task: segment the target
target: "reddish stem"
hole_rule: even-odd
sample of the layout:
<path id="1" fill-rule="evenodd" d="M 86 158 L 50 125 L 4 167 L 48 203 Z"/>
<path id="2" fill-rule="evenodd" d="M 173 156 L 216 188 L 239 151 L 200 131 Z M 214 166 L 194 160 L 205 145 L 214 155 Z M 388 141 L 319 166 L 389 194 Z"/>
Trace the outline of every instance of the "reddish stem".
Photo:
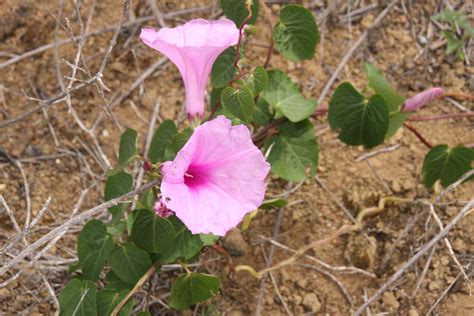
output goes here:
<path id="1" fill-rule="evenodd" d="M 255 133 L 252 137 L 252 141 L 255 143 L 260 141 L 264 139 L 267 134 L 268 131 L 274 128 L 287 121 L 287 119 L 286 117 L 282 117 L 265 126 L 260 130 Z"/>
<path id="2" fill-rule="evenodd" d="M 239 71 L 239 73 L 242 73 L 242 70 L 238 64 L 239 60 L 240 51 L 240 47 L 243 36 L 243 30 L 248 21 L 252 18 L 252 11 L 250 7 L 251 6 L 246 5 L 246 8 L 248 12 L 248 16 L 244 19 L 239 29 L 239 36 L 238 41 L 236 47 L 236 56 L 235 60 L 234 65 Z"/>
<path id="3" fill-rule="evenodd" d="M 261 0 L 260 1 L 260 5 L 262 9 L 267 17 L 270 31 L 270 44 L 267 52 L 266 59 L 264 65 L 264 69 L 267 69 L 270 63 L 270 60 L 273 52 L 274 44 L 272 37 L 274 25 L 274 23 L 272 19 L 272 14 L 270 10 L 266 5 L 265 1 Z"/>
<path id="4" fill-rule="evenodd" d="M 451 97 L 461 99 L 465 99 L 474 100 L 474 95 L 472 95 L 461 93 L 452 92 L 448 93 L 444 93 L 441 97 L 442 98 L 447 97 Z"/>
<path id="5" fill-rule="evenodd" d="M 466 112 L 462 113 L 455 113 L 443 114 L 427 116 L 412 116 L 408 118 L 408 121 L 426 121 L 439 120 L 455 118 L 469 117 L 473 117 L 474 116 L 474 112 Z"/>
<path id="6" fill-rule="evenodd" d="M 315 118 L 320 115 L 324 114 L 328 112 L 328 108 L 326 107 L 322 107 L 317 109 L 316 110 L 312 115 L 313 118 Z"/>
<path id="7" fill-rule="evenodd" d="M 427 141 L 421 134 L 418 130 L 411 125 L 407 123 L 404 123 L 404 126 L 414 134 L 424 145 L 431 149 L 433 147 L 430 142 Z"/>
<path id="8" fill-rule="evenodd" d="M 271 40 L 269 50 L 268 48 L 266 59 L 263 67 L 265 68 L 263 69 L 267 69 L 269 65 L 270 61 L 273 51 L 274 45 L 273 40 Z"/>
<path id="9" fill-rule="evenodd" d="M 246 73 L 242 71 L 242 70 L 238 64 L 240 56 L 240 49 L 241 43 L 243 36 L 243 29 L 248 21 L 250 20 L 252 16 L 252 12 L 250 7 L 246 6 L 247 9 L 249 13 L 247 17 L 243 20 L 242 24 L 239 29 L 239 36 L 238 41 L 236 47 L 236 55 L 234 65 L 238 70 L 240 72 L 228 83 L 231 85 L 238 80 L 243 76 L 247 74 Z M 212 118 L 216 112 L 222 104 L 220 100 L 219 100 L 211 111 L 207 119 L 208 120 L 212 119 Z"/>
<path id="10" fill-rule="evenodd" d="M 287 121 L 287 117 L 283 117 L 274 121 L 268 125 L 263 127 L 263 128 L 255 133 L 252 137 L 252 142 L 257 143 L 263 140 L 267 135 L 270 130 L 275 128 Z M 317 110 L 312 115 L 313 118 L 315 118 L 319 115 L 326 113 L 329 110 L 325 107 L 322 108 Z"/>
<path id="11" fill-rule="evenodd" d="M 235 269 L 234 265 L 233 264 L 232 259 L 230 255 L 226 250 L 226 249 L 221 246 L 220 244 L 216 243 L 213 246 L 212 244 L 212 249 L 213 249 L 224 256 L 226 260 L 229 267 L 230 267 L 231 271 L 234 271 Z"/>

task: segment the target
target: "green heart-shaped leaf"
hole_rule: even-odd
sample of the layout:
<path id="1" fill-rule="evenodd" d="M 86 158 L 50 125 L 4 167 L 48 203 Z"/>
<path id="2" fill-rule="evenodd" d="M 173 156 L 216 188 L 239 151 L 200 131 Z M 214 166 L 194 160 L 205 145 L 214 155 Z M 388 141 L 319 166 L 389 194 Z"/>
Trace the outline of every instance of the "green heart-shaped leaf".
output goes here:
<path id="1" fill-rule="evenodd" d="M 280 11 L 280 20 L 273 30 L 273 39 L 275 44 L 275 48 L 286 58 L 295 61 L 309 59 L 314 56 L 316 46 L 319 41 L 319 31 L 314 18 L 311 12 L 303 7 L 298 5 L 287 5 Z"/>
<path id="2" fill-rule="evenodd" d="M 138 280 L 143 276 L 152 264 L 149 254 L 131 243 L 125 243 L 124 245 L 115 247 L 110 254 L 108 261 L 113 272 L 123 281 L 132 285 L 135 285 Z"/>
<path id="3" fill-rule="evenodd" d="M 123 195 L 131 191 L 133 183 L 133 179 L 131 175 L 122 171 L 112 176 L 109 176 L 106 182 L 104 190 L 104 200 L 108 201 Z M 128 205 L 127 203 L 122 203 L 109 208 L 108 210 L 112 215 L 112 225 L 119 221 L 122 217 L 124 211 Z"/>
<path id="4" fill-rule="evenodd" d="M 91 281 L 85 280 L 73 279 L 68 282 L 59 295 L 60 313 L 61 316 L 93 316 L 97 315 L 96 306 L 96 289 L 95 284 Z"/>
<path id="5" fill-rule="evenodd" d="M 231 113 L 241 120 L 247 122 L 251 119 L 254 107 L 254 95 L 248 86 L 243 86 L 235 90 L 233 87 L 228 87 L 223 90 L 221 94 L 221 101 L 224 108 Z"/>
<path id="6" fill-rule="evenodd" d="M 121 136 L 120 140 L 119 153 L 118 166 L 113 169 L 108 171 L 107 174 L 109 176 L 114 175 L 121 171 L 128 165 L 138 156 L 137 147 L 137 133 L 135 130 L 128 128 Z"/>
<path id="7" fill-rule="evenodd" d="M 220 3 L 221 8 L 225 16 L 235 22 L 238 28 L 241 26 L 244 20 L 248 15 L 247 9 L 245 5 L 245 0 L 221 0 Z M 252 16 L 248 22 L 248 24 L 254 24 L 258 16 L 259 8 L 259 1 L 254 0 L 251 7 Z"/>
<path id="8" fill-rule="evenodd" d="M 98 280 L 100 273 L 104 266 L 106 260 L 114 246 L 111 236 L 107 232 L 106 226 L 99 220 L 95 219 L 91 220 L 84 226 L 79 235 L 77 246 L 77 255 L 85 278 L 94 281 Z"/>
<path id="9" fill-rule="evenodd" d="M 172 145 L 173 137 L 178 134 L 177 129 L 173 121 L 169 120 L 164 120 L 161 124 L 155 131 L 151 142 L 148 156 L 152 163 L 162 162 L 173 159 L 175 154 Z"/>
<path id="10" fill-rule="evenodd" d="M 230 47 L 220 54 L 214 63 L 212 67 L 211 76 L 211 83 L 212 87 L 217 88 L 222 88 L 226 86 L 233 79 L 237 72 L 237 69 L 234 65 L 235 60 L 236 56 L 236 50 L 234 47 Z"/>
<path id="11" fill-rule="evenodd" d="M 280 70 L 272 70 L 268 72 L 268 83 L 266 87 L 262 92 L 261 97 L 277 110 L 291 121 L 294 122 L 299 122 L 309 117 L 314 113 L 317 104 L 316 100 L 306 100 L 299 90 L 298 86 L 294 83 L 291 80 L 287 75 Z"/>
<path id="12" fill-rule="evenodd" d="M 304 178 L 306 168 L 311 167 L 316 168 L 318 161 L 319 148 L 316 141 L 312 124 L 307 120 L 297 123 L 286 122 L 279 127 L 279 134 L 267 140 L 265 147 L 270 153 L 267 159 L 270 163 L 272 172 L 276 175 L 290 181 L 300 181 Z"/>
<path id="13" fill-rule="evenodd" d="M 441 180 L 442 187 L 446 187 L 458 180 L 461 176 L 472 168 L 472 163 L 474 160 L 474 149 L 461 146 L 450 148 L 445 143 L 434 147 L 428 152 L 424 159 L 422 170 L 423 180 L 426 187 L 431 188 L 437 180 Z"/>
<path id="14" fill-rule="evenodd" d="M 131 237 L 135 244 L 140 248 L 152 253 L 162 253 L 167 251 L 173 244 L 175 232 L 173 226 L 169 220 L 160 217 L 148 210 L 144 209 L 138 211 L 138 212 L 133 223 Z"/>
<path id="15" fill-rule="evenodd" d="M 340 129 L 339 139 L 349 145 L 363 145 L 369 148 L 374 147 L 383 142 L 389 126 L 389 113 L 384 98 L 379 95 L 374 95 L 368 100 L 354 88 L 351 84 L 346 82 L 341 84 L 336 90 L 330 102 L 328 116 L 330 125 L 332 129 Z"/>
<path id="16" fill-rule="evenodd" d="M 175 309 L 182 310 L 189 308 L 191 305 L 205 301 L 218 293 L 220 286 L 219 280 L 216 276 L 207 274 L 197 273 L 186 273 L 178 277 L 172 291 L 169 301 L 169 305 Z"/>

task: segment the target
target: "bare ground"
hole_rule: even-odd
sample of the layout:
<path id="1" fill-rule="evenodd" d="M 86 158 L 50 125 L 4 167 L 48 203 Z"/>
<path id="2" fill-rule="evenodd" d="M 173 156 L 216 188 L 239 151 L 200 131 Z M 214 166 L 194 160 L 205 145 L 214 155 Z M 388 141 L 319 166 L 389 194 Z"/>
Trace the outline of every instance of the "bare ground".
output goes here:
<path id="1" fill-rule="evenodd" d="M 120 128 L 126 126 L 138 130 L 143 145 L 157 98 L 161 99 L 159 119 L 178 119 L 183 124 L 183 87 L 177 70 L 169 63 L 160 65 L 134 88 L 129 88 L 161 57 L 140 43 L 136 35 L 141 25 L 158 26 L 146 1 L 137 1 L 130 7 L 129 22 L 148 16 L 148 21 L 124 26 L 104 72 L 103 81 L 110 91 L 91 85 L 71 94 L 72 112 L 66 102 L 50 105 L 46 114 L 41 111 L 1 129 L 0 193 L 5 199 L 22 229 L 28 217 L 27 194 L 31 202 L 30 220 L 36 216 L 49 196 L 53 199 L 41 220 L 28 235 L 27 240 L 30 244 L 69 218 L 82 191 L 97 183 L 87 194 L 79 212 L 99 204 L 102 198 L 104 169 L 116 160 Z M 426 206 L 408 205 L 387 207 L 380 215 L 367 219 L 364 231 L 347 235 L 307 254 L 330 265 L 326 268 L 310 259 L 300 259 L 296 264 L 272 273 L 272 279 L 256 280 L 244 273 L 230 274 L 223 260 L 211 250 L 202 255 L 198 269 L 220 274 L 223 280 L 222 291 L 211 303 L 224 315 L 247 315 L 259 310 L 262 315 L 309 314 L 350 315 L 431 238 L 440 230 Z M 268 239 L 276 237 L 282 245 L 295 249 L 315 240 L 327 237 L 339 227 L 351 222 L 343 207 L 354 215 L 364 208 L 376 205 L 381 197 L 392 196 L 433 199 L 441 189 L 426 191 L 420 180 L 422 160 L 428 149 L 408 130 L 403 129 L 381 147 L 397 146 L 395 150 L 358 162 L 354 161 L 366 153 L 366 149 L 344 146 L 329 129 L 326 118 L 318 118 L 315 130 L 320 146 L 318 180 L 309 177 L 301 184 L 293 184 L 289 199 L 290 205 L 283 210 L 261 211 L 246 232 L 233 232 L 223 243 L 233 256 L 234 263 L 264 268 L 266 255 L 273 252 L 272 263 L 278 263 L 292 254 L 278 246 L 273 249 Z M 473 93 L 473 68 L 445 54 L 439 28 L 428 19 L 444 7 L 443 1 L 400 1 L 388 13 L 379 26 L 372 30 L 338 76 L 337 81 L 349 80 L 362 89 L 367 87 L 362 62 L 369 61 L 381 69 L 402 94 L 409 96 L 430 86 L 442 86 L 447 91 Z M 307 97 L 317 98 L 345 54 L 380 13 L 389 1 L 313 1 L 307 3 L 316 15 L 322 37 L 315 59 L 300 63 L 288 62 L 275 53 L 270 67 L 285 69 L 299 83 Z M 430 251 L 370 307 L 370 312 L 406 315 L 425 314 L 450 284 L 454 283 L 435 312 L 441 315 L 473 315 L 474 302 L 456 264 L 444 243 L 439 243 L 434 252 Z M 32 257 L 27 257 L 1 277 L 0 298 L 1 314 L 53 314 L 55 306 L 38 269 L 57 294 L 69 279 L 68 265 L 75 262 L 75 238 L 82 225 L 73 225 L 67 234 L 38 259 L 36 268 L 28 265 Z M 0 68 L 0 117 L 4 120 L 11 119 L 37 106 L 37 102 L 26 97 L 48 99 L 61 93 L 60 76 L 68 86 L 72 68 L 63 60 L 74 63 L 78 42 L 47 49 L 41 53 Z M 78 36 L 80 30 L 72 3 L 66 1 L 61 18 L 60 5 L 47 1 L 21 1 L 5 0 L 0 9 L 0 63 L 38 47 L 68 38 L 68 30 Z M 87 68 L 77 74 L 77 80 L 86 80 L 97 71 L 122 10 L 119 1 L 83 1 L 79 7 L 86 32 L 110 30 L 87 38 L 82 51 Z M 468 119 L 412 123 L 432 144 L 474 143 L 473 122 Z M 171 26 L 194 17 L 215 18 L 219 12 L 214 1 L 158 1 L 158 8 L 165 16 L 166 25 Z M 474 218 L 471 212 L 447 235 L 456 256 L 472 277 Z M 156 314 L 172 314 L 159 301 L 165 302 L 177 269 L 160 273 L 137 297 L 140 307 L 150 306 Z M 444 225 L 452 219 L 466 201 L 473 198 L 473 182 L 462 185 L 442 199 L 445 204 L 435 208 Z M 246 50 L 250 65 L 264 60 L 269 36 L 266 21 L 262 16 L 258 25 L 260 33 L 249 41 Z M 2 245 L 16 234 L 8 213 L 3 210 L 0 214 L 0 240 Z M 459 113 L 459 108 L 447 100 L 437 102 L 422 110 L 420 114 Z M 284 181 L 272 179 L 267 196 L 282 195 L 290 189 Z M 0 256 L 2 266 L 25 247 L 20 242 Z M 330 267 L 355 267 L 371 273 L 340 273 Z M 86 132 L 101 114 L 102 119 L 92 133 Z M 184 8 L 198 8 L 192 13 L 178 15 Z M 473 103 L 459 102 L 465 109 L 473 111 Z M 281 4 L 271 4 L 272 13 L 277 14 Z M 105 107 L 112 107 L 113 117 L 106 113 Z M 19 271 L 23 271 L 16 280 L 10 278 Z M 93 4 L 90 27 L 87 20 Z M 55 17 L 63 23 L 58 30 Z M 332 92 L 321 102 L 326 105 Z M 25 174 L 28 191 L 20 171 Z M 422 271 L 429 260 L 425 277 Z M 343 19 L 350 11 L 351 20 Z M 452 7 L 460 9 L 457 1 Z M 278 214 L 282 220 L 277 226 Z M 276 225 L 280 232 L 274 235 Z"/>

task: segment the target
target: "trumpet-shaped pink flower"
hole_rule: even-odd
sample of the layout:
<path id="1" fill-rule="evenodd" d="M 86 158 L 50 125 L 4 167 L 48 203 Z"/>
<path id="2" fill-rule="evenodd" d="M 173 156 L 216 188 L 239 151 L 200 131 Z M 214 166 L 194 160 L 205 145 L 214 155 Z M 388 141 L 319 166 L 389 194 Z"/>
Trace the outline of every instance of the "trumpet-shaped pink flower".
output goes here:
<path id="1" fill-rule="evenodd" d="M 147 45 L 163 54 L 167 57 L 176 65 L 179 70 L 184 82 L 186 93 L 186 109 L 190 117 L 203 116 L 205 109 L 204 99 L 206 86 L 212 66 L 216 59 L 223 51 L 229 47 L 237 44 L 239 36 L 239 31 L 233 21 L 227 19 L 223 19 L 211 21 L 200 19 L 196 19 L 174 28 L 163 28 L 158 31 L 151 29 L 142 29 L 140 36 L 141 40 Z"/>
<path id="2" fill-rule="evenodd" d="M 415 111 L 423 106 L 428 103 L 440 97 L 443 93 L 443 92 L 442 88 L 436 87 L 435 87 L 422 92 L 406 100 L 403 105 L 402 110 L 406 112 L 410 112 Z"/>
<path id="3" fill-rule="evenodd" d="M 260 206 L 264 197 L 266 185 L 264 180 L 271 168 L 261 152 L 252 142 L 249 129 L 243 125 L 232 126 L 231 121 L 221 115 L 215 119 L 207 122 L 197 127 L 191 137 L 172 162 L 166 162 L 162 167 L 163 178 L 161 186 L 161 191 L 166 207 L 175 212 L 176 216 L 195 234 L 200 233 L 210 233 L 221 236 L 241 222 L 245 214 L 254 210 Z"/>

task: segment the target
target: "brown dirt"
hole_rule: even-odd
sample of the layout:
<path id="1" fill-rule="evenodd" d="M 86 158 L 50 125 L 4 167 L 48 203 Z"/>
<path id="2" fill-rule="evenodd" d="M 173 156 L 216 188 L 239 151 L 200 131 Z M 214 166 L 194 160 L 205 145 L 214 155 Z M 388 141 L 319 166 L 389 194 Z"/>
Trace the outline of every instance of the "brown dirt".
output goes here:
<path id="1" fill-rule="evenodd" d="M 363 302 L 364 291 L 369 297 L 407 260 L 439 230 L 425 208 L 415 206 L 389 206 L 378 216 L 368 219 L 363 232 L 350 234 L 309 254 L 333 266 L 355 266 L 376 274 L 376 280 L 361 274 L 333 273 L 346 287 L 353 300 L 353 307 L 348 303 L 335 283 L 319 272 L 297 265 L 272 273 L 283 299 L 294 314 L 349 315 Z M 58 154 L 59 149 L 80 153 L 85 159 L 70 156 L 23 163 L 30 188 L 33 217 L 39 211 L 49 195 L 53 200 L 40 225 L 30 233 L 29 243 L 69 217 L 80 192 L 93 182 L 93 174 L 100 175 L 103 171 L 87 150 L 92 141 L 77 125 L 64 102 L 49 107 L 48 115 L 60 142 L 57 149 L 41 111 L 0 131 L 0 148 L 13 157 L 24 158 Z M 381 69 L 402 94 L 409 96 L 429 86 L 443 86 L 447 91 L 472 93 L 473 68 L 444 53 L 444 47 L 434 50 L 426 49 L 420 57 L 410 27 L 419 34 L 426 35 L 429 17 L 437 12 L 438 4 L 433 1 L 408 6 L 412 13 L 408 18 L 399 5 L 392 10 L 353 57 L 338 78 L 350 81 L 362 89 L 367 86 L 362 61 L 370 61 Z M 354 214 L 364 208 L 376 205 L 381 197 L 389 196 L 433 198 L 439 190 L 427 191 L 420 181 L 422 159 L 428 150 L 407 130 L 401 130 L 382 146 L 400 144 L 400 149 L 358 163 L 354 160 L 367 151 L 362 148 L 348 147 L 337 140 L 336 134 L 328 130 L 326 118 L 318 118 L 315 129 L 320 146 L 320 161 L 318 176 L 338 200 Z M 350 34 L 347 24 L 340 25 L 338 18 L 345 13 L 346 2 L 333 10 L 324 23 L 320 22 L 322 39 L 314 60 L 297 63 L 286 61 L 276 53 L 270 66 L 287 70 L 303 89 L 306 96 L 316 98 L 347 50 L 376 17 L 380 9 L 369 11 L 353 21 Z M 285 209 L 278 241 L 294 249 L 329 235 L 339 227 L 350 222 L 348 218 L 327 192 L 311 177 L 288 198 L 292 206 Z M 425 263 L 426 255 L 370 308 L 372 313 L 407 315 L 422 315 L 459 273 L 444 244 L 439 243 L 426 278 L 416 296 L 412 294 Z M 5 0 L 0 9 L 0 34 L 0 53 L 19 54 L 54 41 L 56 23 L 49 11 L 58 15 L 57 2 Z M 28 96 L 46 98 L 60 93 L 55 67 L 54 48 L 0 70 L 0 85 L 4 86 L 5 103 L 0 96 L 1 120 L 17 116 L 36 105 L 22 95 L 22 89 Z M 137 129 L 143 144 L 155 100 L 159 95 L 162 100 L 160 117 L 174 119 L 182 112 L 183 90 L 178 71 L 171 64 L 163 71 L 158 71 L 113 110 L 120 124 Z M 122 31 L 104 75 L 104 82 L 112 91 L 106 95 L 109 100 L 126 90 L 158 56 L 139 42 L 135 27 Z M 0 314 L 53 314 L 54 306 L 35 269 L 27 269 L 22 276 L 5 288 L 0 289 Z M 263 248 L 267 254 L 271 245 L 262 241 L 260 236 L 272 237 L 278 211 L 261 211 L 242 238 L 238 234 L 223 244 L 230 249 L 236 264 L 244 264 L 260 269 L 265 267 Z M 222 314 L 245 315 L 254 313 L 259 295 L 260 282 L 243 273 L 228 275 L 221 264 L 206 269 L 219 269 L 223 279 L 222 293 L 212 301 Z M 473 124 L 470 119 L 452 121 L 420 122 L 415 125 L 433 144 L 446 143 L 451 145 L 474 142 Z M 8 162 L 0 162 L 0 192 L 13 210 L 21 227 L 25 221 L 25 194 L 19 170 Z M 454 228 L 448 236 L 459 259 L 465 264 L 474 260 L 474 217 L 472 213 Z M 81 118 L 89 127 L 103 110 L 104 103 L 94 86 L 72 94 L 72 103 Z M 442 315 L 472 315 L 474 308 L 466 283 L 460 279 L 437 310 Z M 122 8 L 116 1 L 97 1 L 90 30 L 116 25 Z M 97 137 L 106 155 L 115 162 L 120 132 L 109 116 L 99 125 Z M 83 53 L 92 73 L 97 70 L 110 37 L 110 32 L 88 38 Z M 266 45 L 269 34 L 263 17 L 259 23 L 260 33 L 248 44 L 248 59 L 254 64 L 265 59 L 266 49 L 251 43 L 259 42 Z M 67 234 L 40 263 L 74 257 L 75 234 Z M 272 282 L 266 280 L 262 315 L 286 314 Z M 66 264 L 56 264 L 54 269 L 45 269 L 49 280 L 57 293 L 68 280 Z M 159 1 L 159 7 L 165 13 L 188 7 L 210 5 L 212 1 Z M 465 201 L 473 196 L 474 186 L 471 181 L 448 196 L 444 201 Z M 0 240 L 2 244 L 15 233 L 6 212 L 0 212 Z M 448 113 L 458 111 L 448 102 L 437 102 L 422 110 L 420 114 Z M 445 224 L 458 212 L 459 205 L 436 208 L 441 219 Z M 82 210 L 100 203 L 102 186 L 98 186 L 87 198 Z M 76 50 L 73 44 L 59 47 L 60 57 L 73 62 Z M 67 2 L 63 11 L 76 35 L 78 30 L 71 3 Z M 268 196 L 281 194 L 286 186 L 284 181 L 273 179 Z M 185 15 L 166 22 L 173 25 L 194 17 L 210 17 L 207 11 Z M 134 16 L 147 15 L 145 0 L 131 5 Z M 289 252 L 276 247 L 273 263 L 289 258 Z M 161 273 L 163 288 L 157 291 L 168 293 L 171 273 Z M 86 20 L 92 1 L 84 1 L 81 6 L 82 20 Z M 314 12 L 320 15 L 327 6 L 315 1 Z M 60 67 L 65 76 L 71 69 L 63 62 Z M 463 106 L 473 110 L 473 103 L 463 102 Z M 274 4 L 270 7 L 277 14 L 280 5 Z M 161 307 L 156 303 L 152 308 L 157 314 Z M 209 252 L 202 258 L 215 257 L 215 253 Z M 81 227 L 73 227 L 72 232 L 78 233 Z M 60 31 L 60 38 L 66 38 L 66 32 Z M 298 263 L 315 264 L 306 259 Z M 10 257 L 2 255 L 1 263 Z M 11 276 L 0 277 L 0 283 Z M 440 38 L 436 32 L 431 40 Z M 146 24 L 155 26 L 155 20 Z M 0 57 L 1 63 L 8 57 Z M 133 109 L 132 102 L 140 114 Z"/>

